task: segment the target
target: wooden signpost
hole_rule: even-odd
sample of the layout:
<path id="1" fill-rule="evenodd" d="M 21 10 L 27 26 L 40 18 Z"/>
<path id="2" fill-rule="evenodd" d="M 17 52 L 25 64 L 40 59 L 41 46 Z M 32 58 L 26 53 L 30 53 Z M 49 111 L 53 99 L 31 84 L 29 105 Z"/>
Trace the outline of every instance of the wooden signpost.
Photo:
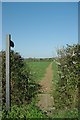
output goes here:
<path id="1" fill-rule="evenodd" d="M 11 105 L 10 96 L 10 47 L 14 47 L 14 44 L 11 40 L 11 35 L 10 34 L 6 36 L 6 111 L 10 111 L 10 103 Z"/>

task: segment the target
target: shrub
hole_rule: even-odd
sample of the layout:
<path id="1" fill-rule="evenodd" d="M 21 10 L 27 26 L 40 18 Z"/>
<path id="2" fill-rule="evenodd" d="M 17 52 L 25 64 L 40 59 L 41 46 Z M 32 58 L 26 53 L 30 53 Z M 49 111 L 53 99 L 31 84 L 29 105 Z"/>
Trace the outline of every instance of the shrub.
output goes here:
<path id="1" fill-rule="evenodd" d="M 26 101 L 28 102 L 29 97 L 28 96 L 28 92 L 29 92 L 28 88 L 29 84 L 29 81 L 33 80 L 32 79 L 30 72 L 29 66 L 25 64 L 24 60 L 20 55 L 19 53 L 12 51 L 10 53 L 10 66 L 11 70 L 10 68 L 11 73 L 10 71 L 11 75 L 10 73 L 11 92 L 11 103 L 13 104 L 17 104 L 22 103 Z M 5 58 L 5 51 L 2 51 L 2 97 L 3 105 L 5 105 L 5 98 L 6 92 L 5 94 L 6 88 L 6 76 L 5 71 L 6 73 L 5 69 L 6 71 L 5 67 L 6 69 Z"/>
<path id="2" fill-rule="evenodd" d="M 11 111 L 9 112 L 3 111 L 2 116 L 2 120 L 8 120 L 6 119 L 11 120 L 23 120 L 21 119 L 26 120 L 28 120 L 26 119 L 31 120 L 32 120 L 33 117 L 35 120 L 39 118 L 39 119 L 42 118 L 47 118 L 47 115 L 42 112 L 38 107 L 36 107 L 34 102 L 30 102 L 32 103 L 28 105 L 24 104 L 19 106 L 20 105 L 14 105 L 11 107 Z"/>
<path id="3" fill-rule="evenodd" d="M 71 109 L 78 108 L 78 87 L 80 79 L 79 75 L 80 73 L 80 45 L 72 45 L 74 46 L 67 45 L 67 47 L 62 49 L 58 50 L 58 57 L 59 55 L 58 61 L 60 64 L 58 65 L 59 73 L 58 71 L 59 77 L 58 83 L 56 89 L 55 101 L 55 105 L 57 109 L 59 108 L 64 109 L 62 108 L 67 109 Z"/>

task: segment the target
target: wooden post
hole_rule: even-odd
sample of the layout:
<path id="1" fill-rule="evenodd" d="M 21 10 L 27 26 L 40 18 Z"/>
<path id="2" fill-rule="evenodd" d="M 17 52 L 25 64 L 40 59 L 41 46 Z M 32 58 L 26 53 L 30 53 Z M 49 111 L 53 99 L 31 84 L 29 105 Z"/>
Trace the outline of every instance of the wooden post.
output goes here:
<path id="1" fill-rule="evenodd" d="M 10 111 L 10 45 L 11 35 L 7 35 L 6 38 L 6 111 Z"/>

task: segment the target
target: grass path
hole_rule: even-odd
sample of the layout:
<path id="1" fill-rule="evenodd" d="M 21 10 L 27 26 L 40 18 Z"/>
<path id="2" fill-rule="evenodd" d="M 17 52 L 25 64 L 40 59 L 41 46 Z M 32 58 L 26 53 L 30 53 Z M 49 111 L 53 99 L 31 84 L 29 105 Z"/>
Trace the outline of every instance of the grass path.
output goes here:
<path id="1" fill-rule="evenodd" d="M 42 109 L 45 113 L 46 111 L 47 115 L 51 115 L 54 103 L 54 100 L 52 96 L 51 97 L 52 89 L 52 82 L 53 76 L 52 63 L 50 63 L 46 70 L 45 76 L 44 77 L 40 82 L 39 84 L 42 86 L 40 90 L 40 93 L 38 95 L 38 101 L 37 106 L 41 108 L 39 109 Z"/>

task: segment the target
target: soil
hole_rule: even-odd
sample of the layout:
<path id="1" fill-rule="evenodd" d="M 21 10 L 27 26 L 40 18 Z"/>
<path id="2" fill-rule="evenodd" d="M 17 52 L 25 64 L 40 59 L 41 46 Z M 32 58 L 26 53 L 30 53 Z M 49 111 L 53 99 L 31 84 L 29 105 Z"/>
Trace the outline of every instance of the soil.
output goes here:
<path id="1" fill-rule="evenodd" d="M 52 90 L 53 84 L 52 86 L 53 72 L 52 68 L 52 64 L 51 62 L 46 70 L 45 76 L 44 77 L 39 84 L 40 84 L 41 87 L 40 92 L 38 95 L 38 101 L 37 106 L 42 110 L 45 112 L 46 112 L 47 115 L 51 115 L 54 108 L 54 100 L 52 94 L 53 91 Z"/>

